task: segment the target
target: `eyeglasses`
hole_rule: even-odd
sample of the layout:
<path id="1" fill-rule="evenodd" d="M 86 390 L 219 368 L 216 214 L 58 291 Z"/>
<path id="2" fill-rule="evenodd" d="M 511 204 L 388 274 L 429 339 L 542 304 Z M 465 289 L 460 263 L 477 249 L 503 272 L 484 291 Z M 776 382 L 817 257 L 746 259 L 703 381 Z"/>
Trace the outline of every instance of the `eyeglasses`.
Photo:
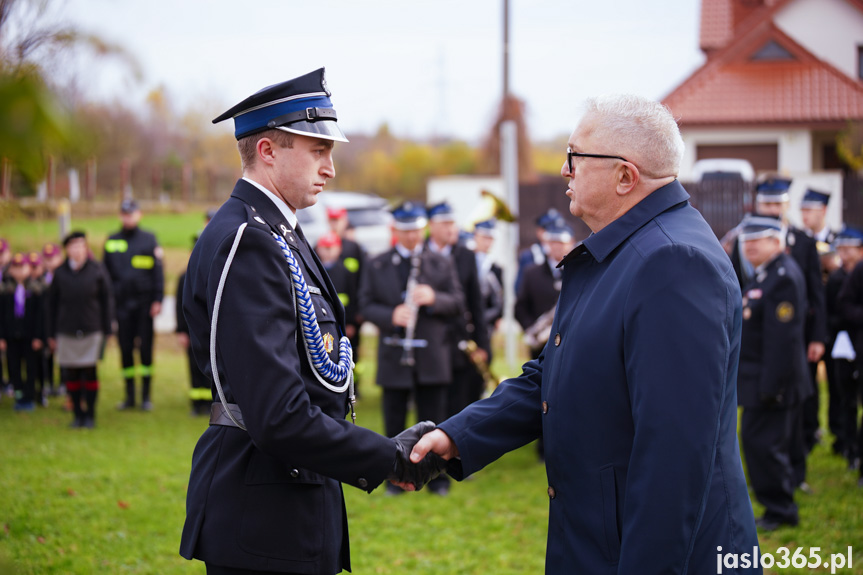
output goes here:
<path id="1" fill-rule="evenodd" d="M 567 166 L 570 173 L 574 173 L 573 161 L 573 157 L 586 157 L 595 158 L 618 159 L 627 162 L 629 161 L 620 156 L 596 154 L 581 153 L 572 151 L 572 149 L 568 147 L 567 150 Z"/>

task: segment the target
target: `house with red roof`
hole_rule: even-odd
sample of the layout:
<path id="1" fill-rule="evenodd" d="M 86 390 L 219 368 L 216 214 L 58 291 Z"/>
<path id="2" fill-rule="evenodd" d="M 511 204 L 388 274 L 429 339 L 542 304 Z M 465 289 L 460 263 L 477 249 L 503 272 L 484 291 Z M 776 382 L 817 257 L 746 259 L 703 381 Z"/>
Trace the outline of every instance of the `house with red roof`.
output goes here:
<path id="1" fill-rule="evenodd" d="M 863 121 L 863 0 L 702 0 L 700 47 L 707 57 L 705 63 L 662 100 L 678 119 L 687 146 L 680 177 L 687 180 L 697 159 L 715 158 L 742 158 L 750 161 L 757 173 L 778 172 L 795 179 L 792 201 L 810 186 L 841 196 L 843 176 L 849 171 L 837 153 L 837 135 L 853 121 Z M 841 202 L 831 201 L 832 220 L 841 219 Z"/>

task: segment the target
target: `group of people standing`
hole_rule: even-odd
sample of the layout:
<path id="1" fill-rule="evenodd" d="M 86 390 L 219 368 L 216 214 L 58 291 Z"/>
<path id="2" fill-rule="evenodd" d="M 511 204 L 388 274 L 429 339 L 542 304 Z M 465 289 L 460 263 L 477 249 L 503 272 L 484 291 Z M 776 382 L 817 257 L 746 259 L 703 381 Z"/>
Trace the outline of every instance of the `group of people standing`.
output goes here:
<path id="1" fill-rule="evenodd" d="M 127 397 L 118 407 L 126 410 L 135 405 L 134 348 L 140 349 L 142 380 L 142 410 L 153 409 L 149 394 L 152 363 L 153 319 L 158 313 L 162 295 L 161 251 L 153 235 L 138 228 L 141 212 L 135 201 L 127 200 L 121 204 L 122 229 L 106 240 L 104 257 L 101 263 L 93 256 L 84 231 L 73 231 L 63 239 L 64 257 L 59 245 L 48 244 L 39 252 L 10 254 L 6 241 L 0 241 L 0 345 L 17 411 L 32 411 L 36 405 L 46 406 L 51 395 L 67 396 L 67 407 L 75 414 L 71 426 L 75 428 L 91 428 L 95 426 L 96 403 L 100 385 L 96 367 L 103 354 L 106 338 L 116 331 L 121 350 Z M 59 368 L 59 385 L 54 385 L 55 363 Z"/>
<path id="2" fill-rule="evenodd" d="M 806 479 L 807 454 L 820 442 L 818 368 L 823 361 L 828 385 L 828 425 L 835 438 L 832 448 L 834 453 L 847 458 L 850 470 L 859 472 L 860 432 L 857 416 L 861 393 L 855 349 L 862 349 L 859 339 L 863 332 L 863 291 L 849 278 L 863 275 L 863 266 L 854 274 L 863 255 L 863 233 L 850 227 L 836 233 L 825 224 L 829 193 L 808 188 L 799 207 L 806 230 L 796 228 L 788 222 L 790 179 L 769 176 L 756 185 L 755 210 L 722 240 L 731 258 L 743 294 L 742 337 L 737 400 L 742 407 L 741 438 L 751 485 L 757 500 L 765 506 L 765 515 L 757 520 L 760 528 L 768 531 L 800 522 L 794 492 L 813 492 Z M 836 345 L 841 338 L 846 345 Z"/>
<path id="3" fill-rule="evenodd" d="M 460 232 L 452 206 L 447 201 L 429 206 L 407 201 L 392 209 L 394 245 L 390 250 L 369 259 L 344 233 L 339 219 L 348 219 L 343 210 L 330 210 L 331 232 L 320 238 L 315 249 L 338 291 L 346 312 L 347 336 L 356 335 L 362 322 L 368 321 L 379 329 L 376 382 L 383 388 L 382 407 L 386 434 L 393 437 L 406 428 L 409 404 L 415 405 L 418 420 L 439 421 L 459 411 L 482 396 L 486 388 L 491 350 L 491 334 L 502 313 L 501 269 L 487 256 L 493 244 L 496 221 L 491 219 L 476 223 L 473 235 L 468 238 Z M 449 478 L 442 476 L 431 481 L 429 488 L 432 493 L 447 495 L 449 488 Z M 397 485 L 387 484 L 387 493 L 398 494 L 402 491 Z"/>

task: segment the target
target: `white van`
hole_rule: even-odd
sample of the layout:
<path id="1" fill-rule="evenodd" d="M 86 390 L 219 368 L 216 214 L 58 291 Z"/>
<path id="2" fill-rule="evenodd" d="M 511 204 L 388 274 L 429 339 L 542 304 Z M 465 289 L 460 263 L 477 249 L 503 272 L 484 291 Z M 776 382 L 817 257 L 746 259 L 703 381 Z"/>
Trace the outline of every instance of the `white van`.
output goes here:
<path id="1" fill-rule="evenodd" d="M 387 200 L 375 194 L 357 192 L 325 191 L 318 194 L 316 204 L 297 212 L 298 220 L 310 245 L 314 247 L 320 237 L 329 230 L 327 208 L 331 207 L 346 208 L 350 225 L 354 229 L 354 238 L 370 256 L 384 252 L 392 246 L 391 225 L 393 218 L 390 212 Z"/>

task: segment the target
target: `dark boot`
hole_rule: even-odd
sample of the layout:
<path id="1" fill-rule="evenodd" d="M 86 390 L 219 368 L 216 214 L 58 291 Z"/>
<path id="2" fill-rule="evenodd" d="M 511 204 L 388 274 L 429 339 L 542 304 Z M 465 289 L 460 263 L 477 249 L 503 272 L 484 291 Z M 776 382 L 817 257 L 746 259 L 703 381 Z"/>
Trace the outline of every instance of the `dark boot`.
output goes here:
<path id="1" fill-rule="evenodd" d="M 74 419 L 70 426 L 70 427 L 76 428 L 84 427 L 85 415 L 81 405 L 82 394 L 81 383 L 79 382 L 69 382 L 66 386 L 72 405 L 73 415 Z"/>
<path id="2" fill-rule="evenodd" d="M 146 375 L 142 377 L 142 396 L 141 409 L 145 411 L 151 411 L 153 407 L 150 399 L 151 381 L 151 377 Z"/>
<path id="3" fill-rule="evenodd" d="M 135 382 L 134 378 L 126 378 L 125 381 L 126 395 L 126 399 L 122 402 L 117 405 L 117 410 L 123 410 L 130 409 L 135 407 Z"/>

